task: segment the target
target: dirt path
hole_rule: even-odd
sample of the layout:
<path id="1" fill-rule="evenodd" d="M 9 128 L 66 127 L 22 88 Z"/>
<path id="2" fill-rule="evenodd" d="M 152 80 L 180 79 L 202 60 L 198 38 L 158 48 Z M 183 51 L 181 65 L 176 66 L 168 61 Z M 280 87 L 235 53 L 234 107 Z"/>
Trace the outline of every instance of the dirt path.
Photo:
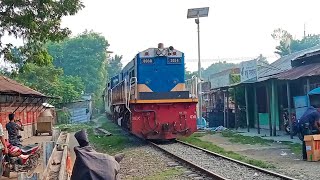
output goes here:
<path id="1" fill-rule="evenodd" d="M 223 148 L 228 151 L 232 151 L 245 156 L 255 159 L 264 161 L 272 164 L 276 166 L 276 169 L 272 169 L 280 173 L 286 174 L 298 179 L 319 179 L 320 175 L 314 172 L 319 172 L 320 162 L 309 162 L 301 160 L 301 154 L 294 154 L 288 146 L 280 143 L 273 143 L 269 145 L 271 146 L 266 145 L 254 144 L 256 145 L 234 143 L 230 142 L 228 138 L 224 137 L 219 133 L 211 135 L 207 135 L 200 138 L 202 140 L 208 141 Z"/>

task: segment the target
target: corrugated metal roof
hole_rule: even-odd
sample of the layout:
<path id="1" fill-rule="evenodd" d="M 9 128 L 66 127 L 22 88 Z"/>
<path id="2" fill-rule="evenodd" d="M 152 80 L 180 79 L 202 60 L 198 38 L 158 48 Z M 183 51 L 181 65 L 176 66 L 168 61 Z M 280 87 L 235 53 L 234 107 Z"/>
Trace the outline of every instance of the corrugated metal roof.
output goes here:
<path id="1" fill-rule="evenodd" d="M 47 97 L 41 93 L 34 90 L 19 83 L 11 79 L 4 76 L 0 75 L 0 93 L 3 94 L 10 94 L 17 95 L 21 94 L 22 95 L 34 96 Z"/>
<path id="2" fill-rule="evenodd" d="M 298 79 L 304 77 L 316 76 L 320 76 L 320 63 L 316 63 L 314 64 L 310 64 L 302 66 L 296 67 L 285 72 L 283 72 L 277 75 L 273 76 L 273 78 L 276 78 L 282 80 L 293 80 Z"/>
<path id="3" fill-rule="evenodd" d="M 282 57 L 269 65 L 265 65 L 267 66 L 259 70 L 258 75 L 259 73 L 259 79 L 260 77 L 266 80 L 269 78 L 263 78 L 266 77 L 271 76 L 288 70 L 291 69 L 292 69 L 291 62 L 291 61 L 296 59 L 309 53 L 315 52 L 320 50 L 320 45 L 318 45 L 307 49 L 296 52 Z"/>

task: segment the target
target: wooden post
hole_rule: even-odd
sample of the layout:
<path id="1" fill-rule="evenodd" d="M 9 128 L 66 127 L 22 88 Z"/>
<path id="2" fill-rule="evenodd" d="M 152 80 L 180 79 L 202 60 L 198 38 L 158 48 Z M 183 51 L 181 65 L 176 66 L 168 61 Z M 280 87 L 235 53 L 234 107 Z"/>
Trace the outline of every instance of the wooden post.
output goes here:
<path id="1" fill-rule="evenodd" d="M 277 121 L 276 114 L 276 105 L 277 107 L 276 102 L 276 93 L 277 89 L 275 83 L 274 79 L 273 81 L 272 79 L 272 84 L 271 89 L 272 87 L 271 91 L 272 89 L 271 95 L 272 101 L 271 105 L 272 109 L 271 107 L 272 112 L 273 128 L 273 136 L 276 136 L 276 119 Z"/>
<path id="2" fill-rule="evenodd" d="M 307 78 L 307 90 L 306 94 L 308 94 L 310 91 L 310 80 L 311 79 Z M 309 97 L 307 103 L 308 107 L 310 107 L 311 106 Z"/>
<path id="3" fill-rule="evenodd" d="M 248 89 L 247 91 L 247 85 L 245 85 L 245 96 L 246 110 L 246 115 L 247 127 L 247 131 L 250 132 L 249 121 L 249 116 L 248 101 L 248 91 L 247 93 Z"/>
<path id="4" fill-rule="evenodd" d="M 226 98 L 226 94 L 223 90 L 223 109 L 224 117 L 223 115 L 224 121 L 224 127 L 228 126 L 226 124 L 226 103 L 225 102 Z"/>
<path id="5" fill-rule="evenodd" d="M 234 100 L 235 114 L 235 129 L 239 128 L 238 127 L 238 123 L 237 121 L 238 115 L 238 106 L 237 108 L 238 104 L 237 106 L 236 93 L 236 88 L 234 88 Z"/>
<path id="6" fill-rule="evenodd" d="M 293 130 L 292 124 L 292 120 L 291 122 L 292 117 L 291 112 L 291 99 L 290 90 L 290 86 L 289 81 L 286 82 L 287 88 L 287 96 L 288 110 L 289 118 L 290 134 L 290 138 L 293 139 L 293 132 L 292 128 Z"/>
<path id="7" fill-rule="evenodd" d="M 272 136 L 272 126 L 271 115 L 270 100 L 270 93 L 269 88 L 267 83 L 266 87 L 266 91 L 267 103 L 267 109 L 269 122 L 270 136 Z"/>
<path id="8" fill-rule="evenodd" d="M 227 112 L 226 116 L 227 114 L 226 119 L 227 126 L 225 127 L 229 128 L 229 92 L 227 87 L 226 94 L 227 101 L 227 105 L 226 109 L 227 107 L 227 111 L 226 114 Z"/>
<path id="9" fill-rule="evenodd" d="M 307 92 L 306 92 L 307 94 L 310 90 L 310 80 L 311 79 L 307 78 Z"/>
<path id="10" fill-rule="evenodd" d="M 254 86 L 254 116 L 256 120 L 257 126 L 257 131 L 259 135 L 260 133 L 260 129 L 259 122 L 258 111 L 257 96 L 257 88 L 258 87 Z"/>

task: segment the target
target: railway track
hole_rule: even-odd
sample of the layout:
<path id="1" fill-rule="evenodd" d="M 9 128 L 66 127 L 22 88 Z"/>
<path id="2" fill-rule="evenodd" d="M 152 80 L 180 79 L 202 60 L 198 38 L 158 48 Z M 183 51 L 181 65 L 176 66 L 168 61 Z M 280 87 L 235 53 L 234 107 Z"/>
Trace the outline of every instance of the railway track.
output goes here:
<path id="1" fill-rule="evenodd" d="M 232 159 L 221 155 L 195 146 L 178 140 L 173 143 L 162 144 L 158 144 L 153 142 L 148 142 L 157 148 L 173 157 L 179 161 L 190 166 L 200 172 L 213 179 L 222 180 L 244 180 L 248 179 L 271 180 L 279 179 L 288 180 L 295 180 L 293 178 L 274 172 Z"/>

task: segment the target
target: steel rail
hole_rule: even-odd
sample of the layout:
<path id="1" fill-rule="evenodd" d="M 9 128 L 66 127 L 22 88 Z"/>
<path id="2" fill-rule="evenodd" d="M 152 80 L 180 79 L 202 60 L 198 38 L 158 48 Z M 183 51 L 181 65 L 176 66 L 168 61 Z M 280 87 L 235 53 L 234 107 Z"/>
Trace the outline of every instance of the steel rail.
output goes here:
<path id="1" fill-rule="evenodd" d="M 228 160 L 233 162 L 253 169 L 261 172 L 267 174 L 280 178 L 286 180 L 297 180 L 291 177 L 274 172 L 269 170 L 258 167 L 253 165 L 236 160 L 222 155 L 208 150 L 204 149 L 188 143 L 178 140 L 175 141 L 177 142 L 187 146 L 200 150 L 201 150 L 206 153 L 214 156 L 219 157 L 223 159 Z"/>
<path id="2" fill-rule="evenodd" d="M 164 152 L 169 155 L 172 156 L 179 161 L 182 162 L 203 173 L 209 177 L 210 177 L 217 180 L 227 180 L 227 179 L 209 170 L 203 168 L 193 163 L 178 156 L 166 150 L 155 143 L 150 141 L 148 141 L 148 143 Z"/>

